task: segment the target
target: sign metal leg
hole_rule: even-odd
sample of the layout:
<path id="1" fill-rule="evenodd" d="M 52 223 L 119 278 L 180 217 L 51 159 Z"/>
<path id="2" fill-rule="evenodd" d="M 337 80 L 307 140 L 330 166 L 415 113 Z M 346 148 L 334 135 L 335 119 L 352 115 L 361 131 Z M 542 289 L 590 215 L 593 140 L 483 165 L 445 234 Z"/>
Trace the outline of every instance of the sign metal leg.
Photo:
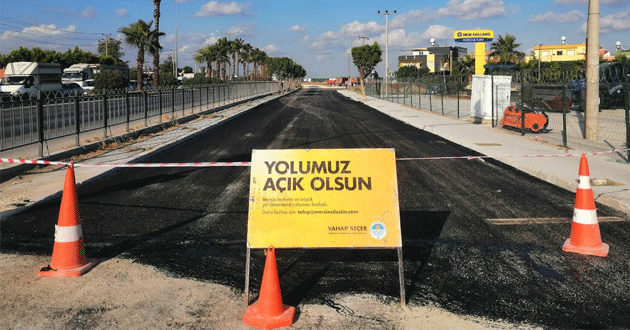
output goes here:
<path id="1" fill-rule="evenodd" d="M 402 251 L 402 247 L 398 247 L 397 250 L 398 257 L 399 271 L 400 294 L 401 300 L 401 306 L 404 307 L 406 306 L 405 288 L 404 273 L 404 267 Z"/>
<path id="2" fill-rule="evenodd" d="M 246 252 L 246 260 L 245 281 L 245 287 L 244 296 L 245 306 L 247 307 L 249 304 L 249 291 L 250 271 L 250 264 L 251 250 L 248 246 Z"/>

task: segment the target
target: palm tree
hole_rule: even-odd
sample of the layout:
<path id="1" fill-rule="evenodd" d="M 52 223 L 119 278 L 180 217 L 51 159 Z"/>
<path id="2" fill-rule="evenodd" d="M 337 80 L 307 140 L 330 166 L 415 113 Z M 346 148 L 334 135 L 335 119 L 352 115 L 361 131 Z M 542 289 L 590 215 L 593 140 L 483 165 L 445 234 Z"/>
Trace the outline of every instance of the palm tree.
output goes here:
<path id="1" fill-rule="evenodd" d="M 516 64 L 520 62 L 525 55 L 525 53 L 515 50 L 521 45 L 516 43 L 515 42 L 516 37 L 510 34 L 506 34 L 504 38 L 501 34 L 496 41 L 491 43 L 491 52 L 490 57 L 499 57 L 499 63 L 504 64 Z"/>
<path id="2" fill-rule="evenodd" d="M 251 60 L 252 50 L 253 52 L 253 48 L 249 43 L 245 43 L 247 44 L 244 44 L 239 54 L 239 59 L 243 66 L 243 73 L 246 79 L 248 75 L 247 70 L 248 65 Z"/>
<path id="3" fill-rule="evenodd" d="M 216 45 L 210 45 L 206 47 L 197 51 L 197 53 L 194 58 L 197 63 L 206 63 L 208 68 L 206 73 L 207 77 L 214 77 L 213 62 L 217 61 L 218 55 L 217 49 Z"/>
<path id="4" fill-rule="evenodd" d="M 155 28 L 154 30 L 157 35 L 157 47 L 153 47 L 153 51 L 151 52 L 153 59 L 153 78 L 155 88 L 159 87 L 159 71 L 160 57 L 159 50 L 162 48 L 159 45 L 159 30 L 160 10 L 160 6 L 161 0 L 153 0 L 154 5 L 155 7 L 154 12 L 154 16 Z"/>
<path id="5" fill-rule="evenodd" d="M 143 67 L 145 59 L 145 51 L 150 50 L 155 48 L 155 45 L 151 46 L 149 45 L 156 40 L 156 34 L 150 30 L 153 21 L 145 22 L 140 18 L 138 22 L 130 24 L 129 26 L 121 28 L 119 31 L 125 35 L 125 42 L 132 47 L 138 48 L 137 61 L 137 69 L 138 73 L 137 76 L 138 90 L 143 90 Z"/>
<path id="6" fill-rule="evenodd" d="M 466 55 L 466 56 L 460 59 L 458 69 L 459 67 L 459 71 L 467 76 L 473 73 L 474 73 L 475 67 L 475 58 L 470 55 Z"/>
<path id="7" fill-rule="evenodd" d="M 235 77 L 233 76 L 238 76 L 238 62 L 237 57 L 241 51 L 244 45 L 244 40 L 240 38 L 236 38 L 235 40 L 230 43 L 230 51 L 232 55 L 232 71 L 231 80 Z"/>
<path id="8" fill-rule="evenodd" d="M 262 67 L 260 66 L 264 66 L 266 62 L 267 57 L 268 57 L 266 53 L 263 51 L 257 48 L 256 47 L 253 51 L 252 60 L 254 64 L 254 76 L 256 76 L 259 72 L 259 68 L 261 68 L 260 71 L 260 76 L 262 76 Z"/>
<path id="9" fill-rule="evenodd" d="M 220 74 L 220 78 L 225 80 L 226 76 L 226 63 L 229 63 L 229 53 L 231 48 L 230 41 L 225 37 L 218 39 L 215 45 L 217 50 L 217 60 L 220 70 L 219 69 Z"/>

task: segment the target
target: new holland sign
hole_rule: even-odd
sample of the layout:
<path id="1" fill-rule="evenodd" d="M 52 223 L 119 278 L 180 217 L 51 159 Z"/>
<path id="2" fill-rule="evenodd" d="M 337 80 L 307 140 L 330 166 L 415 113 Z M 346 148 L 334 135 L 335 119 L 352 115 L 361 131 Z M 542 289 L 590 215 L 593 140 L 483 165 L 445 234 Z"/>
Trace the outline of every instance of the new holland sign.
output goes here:
<path id="1" fill-rule="evenodd" d="M 460 30 L 454 32 L 454 40 L 457 42 L 489 42 L 493 40 L 493 30 Z"/>

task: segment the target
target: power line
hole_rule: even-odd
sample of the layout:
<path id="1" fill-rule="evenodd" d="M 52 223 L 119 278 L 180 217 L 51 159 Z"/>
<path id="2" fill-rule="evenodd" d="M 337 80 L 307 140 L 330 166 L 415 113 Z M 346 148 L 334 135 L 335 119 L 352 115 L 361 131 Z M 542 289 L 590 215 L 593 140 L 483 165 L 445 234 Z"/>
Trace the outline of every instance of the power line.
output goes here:
<path id="1" fill-rule="evenodd" d="M 92 38 L 80 38 L 78 37 L 60 36 L 52 34 L 41 33 L 26 31 L 20 31 L 5 27 L 5 31 L 10 31 L 21 34 L 31 35 L 37 37 L 55 38 L 62 39 L 82 40 L 89 41 L 94 41 L 98 39 Z M 10 26 L 0 22 L 0 26 Z"/>
<path id="2" fill-rule="evenodd" d="M 25 22 L 23 21 L 17 20 L 3 16 L 0 16 L 0 20 L 8 21 L 9 23 L 26 25 L 27 26 L 39 26 L 32 23 Z M 95 35 L 100 35 L 103 33 L 101 32 L 87 32 L 73 31 L 69 31 L 47 27 L 47 29 L 57 31 L 76 34 Z M 42 24 L 40 25 L 44 25 L 46 24 Z"/>
<path id="3" fill-rule="evenodd" d="M 4 37 L 12 39 L 15 39 L 27 41 L 35 43 L 39 43 L 55 45 L 70 46 L 94 46 L 98 44 L 70 44 L 58 43 L 46 41 L 36 40 L 22 37 L 9 35 L 6 35 L 2 37 Z"/>

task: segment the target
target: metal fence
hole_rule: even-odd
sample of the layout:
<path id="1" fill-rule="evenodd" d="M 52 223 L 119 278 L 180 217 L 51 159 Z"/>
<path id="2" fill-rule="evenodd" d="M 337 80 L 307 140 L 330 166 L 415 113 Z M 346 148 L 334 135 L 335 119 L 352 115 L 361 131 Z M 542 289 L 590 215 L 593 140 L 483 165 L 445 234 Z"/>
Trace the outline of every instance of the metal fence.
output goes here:
<path id="1" fill-rule="evenodd" d="M 8 150 L 38 143 L 40 144 L 39 156 L 43 156 L 43 146 L 46 141 L 76 135 L 76 146 L 80 145 L 80 134 L 101 130 L 103 139 L 112 136 L 112 126 L 123 126 L 126 132 L 131 130 L 130 124 L 147 127 L 151 125 L 175 120 L 186 115 L 226 105 L 230 103 L 281 91 L 279 82 L 265 82 L 238 82 L 226 84 L 193 86 L 176 89 L 159 89 L 137 92 L 125 90 L 111 91 L 93 95 L 87 95 L 56 97 L 49 95 L 35 99 L 3 100 L 0 104 L 0 151 Z"/>
<path id="2" fill-rule="evenodd" d="M 595 141 L 585 141 L 585 73 L 583 69 L 576 69 L 568 71 L 551 70 L 503 71 L 490 72 L 491 92 L 496 93 L 498 86 L 504 85 L 508 80 L 510 103 L 518 108 L 546 114 L 548 118 L 548 127 L 537 134 L 545 135 L 545 139 L 566 147 L 578 146 L 587 142 L 599 148 L 627 148 L 630 143 L 630 63 L 600 64 L 598 128 L 599 138 Z M 477 122 L 485 120 L 493 127 L 503 127 L 500 123 L 506 107 L 498 109 L 496 99 L 497 95 L 493 95 L 493 108 L 490 118 L 477 118 L 473 110 L 475 105 L 470 103 L 473 98 L 473 76 L 428 75 L 417 79 L 395 79 L 386 84 L 381 80 L 374 80 L 366 82 L 366 93 L 370 96 L 457 118 L 469 117 Z M 522 129 L 522 134 L 534 134 L 534 132 Z"/>

